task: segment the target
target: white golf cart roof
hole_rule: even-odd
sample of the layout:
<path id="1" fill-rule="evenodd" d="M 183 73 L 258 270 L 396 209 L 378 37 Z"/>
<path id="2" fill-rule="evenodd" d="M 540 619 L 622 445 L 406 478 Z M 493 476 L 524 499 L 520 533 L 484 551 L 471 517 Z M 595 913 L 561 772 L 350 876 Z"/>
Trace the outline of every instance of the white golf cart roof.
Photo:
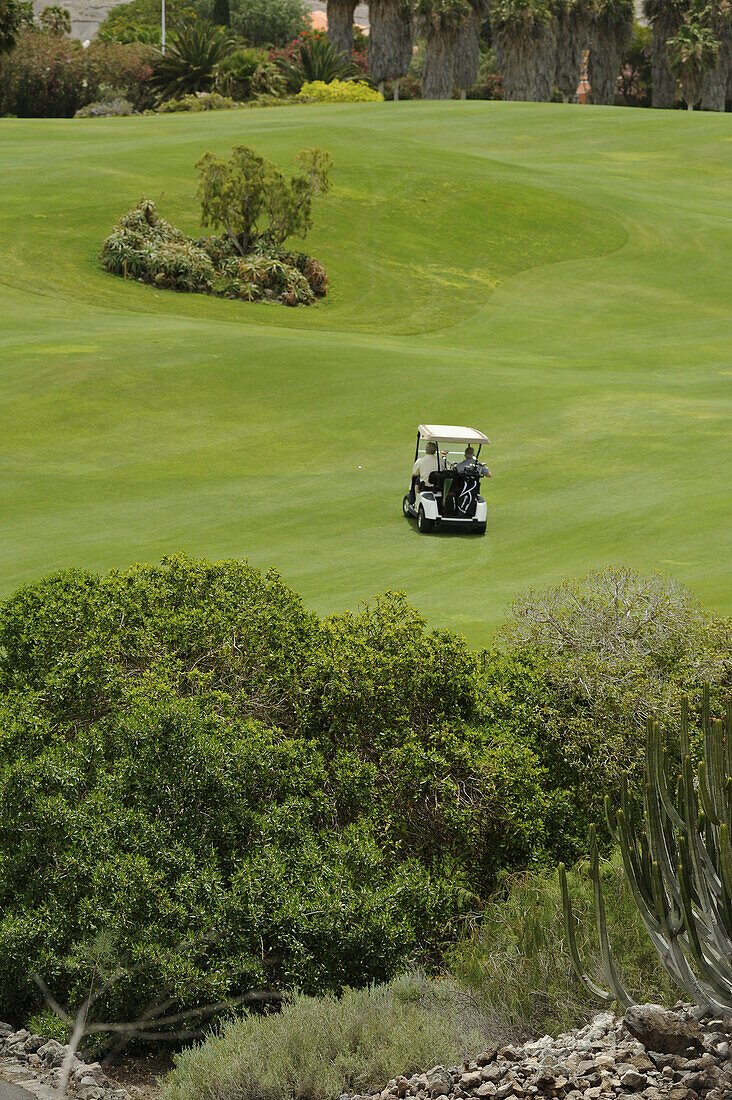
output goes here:
<path id="1" fill-rule="evenodd" d="M 443 443 L 486 444 L 490 442 L 487 436 L 478 430 L 464 426 L 440 425 L 419 425 L 419 434 L 423 440 Z"/>

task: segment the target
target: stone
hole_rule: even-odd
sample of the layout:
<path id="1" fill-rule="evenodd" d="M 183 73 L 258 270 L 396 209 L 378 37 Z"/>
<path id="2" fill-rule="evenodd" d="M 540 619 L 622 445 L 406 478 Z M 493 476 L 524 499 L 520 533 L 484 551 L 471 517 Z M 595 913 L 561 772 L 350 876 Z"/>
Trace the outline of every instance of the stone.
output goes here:
<path id="1" fill-rule="evenodd" d="M 648 1004 L 631 1006 L 626 1011 L 624 1021 L 626 1029 L 649 1050 L 667 1054 L 680 1053 L 691 1048 L 698 1050 L 703 1050 L 703 1036 L 700 1025 L 696 1020 L 684 1018 L 680 1013 L 670 1011 L 659 1005 Z"/>
<path id="2" fill-rule="evenodd" d="M 493 1095 L 494 1095 L 494 1100 L 505 1100 L 513 1091 L 514 1083 L 510 1081 L 498 1087 Z"/>
<path id="3" fill-rule="evenodd" d="M 497 1086 L 493 1081 L 486 1081 L 476 1090 L 475 1095 L 479 1097 L 493 1096 L 495 1094 Z"/>
<path id="4" fill-rule="evenodd" d="M 460 1078 L 460 1083 L 461 1087 L 470 1090 L 475 1088 L 479 1088 L 482 1082 L 482 1075 L 479 1069 L 475 1071 L 463 1073 Z"/>
<path id="5" fill-rule="evenodd" d="M 498 1081 L 506 1074 L 506 1067 L 495 1064 L 484 1067 L 481 1072 L 482 1079 L 485 1081 Z"/>
<path id="6" fill-rule="evenodd" d="M 630 1090 L 640 1090 L 646 1088 L 648 1084 L 647 1077 L 633 1068 L 625 1072 L 620 1078 L 620 1082 L 623 1087 Z"/>
<path id="7" fill-rule="evenodd" d="M 498 1052 L 497 1047 L 490 1047 L 476 1057 L 475 1061 L 478 1067 L 482 1067 L 487 1066 L 496 1059 Z"/>
<path id="8" fill-rule="evenodd" d="M 397 1096 L 401 1098 L 405 1097 L 409 1088 L 409 1083 L 405 1076 L 400 1076 L 395 1079 L 396 1092 Z"/>

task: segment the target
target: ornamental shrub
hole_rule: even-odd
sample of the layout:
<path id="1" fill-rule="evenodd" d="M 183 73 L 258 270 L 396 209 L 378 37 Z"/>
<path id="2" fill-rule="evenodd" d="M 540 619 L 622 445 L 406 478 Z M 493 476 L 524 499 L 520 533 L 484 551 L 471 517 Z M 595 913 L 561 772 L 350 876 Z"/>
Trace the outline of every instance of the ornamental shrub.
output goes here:
<path id="1" fill-rule="evenodd" d="M 198 112 L 214 110 L 224 110 L 241 108 L 243 104 L 216 92 L 200 92 L 176 98 L 162 101 L 152 113 L 175 113 Z"/>
<path id="2" fill-rule="evenodd" d="M 364 82 L 360 81 L 343 81 L 335 79 L 328 83 L 321 80 L 303 83 L 300 92 L 300 97 L 323 102 L 337 103 L 346 102 L 384 102 L 384 96 Z"/>
<path id="3" fill-rule="evenodd" d="M 143 198 L 134 209 L 121 218 L 103 245 L 100 257 L 103 266 L 113 274 L 129 277 L 167 289 L 189 292 L 210 292 L 214 286 L 215 271 L 208 253 L 180 231 L 158 216 L 155 203 Z"/>
<path id="4" fill-rule="evenodd" d="M 94 41 L 85 51 L 77 39 L 26 29 L 19 35 L 15 49 L 2 60 L 2 79 L 0 83 L 0 114 L 10 114 L 20 117 L 72 117 L 79 109 L 97 100 L 100 84 L 112 85 L 139 110 L 151 105 L 152 97 L 149 82 L 152 73 L 150 48 L 138 43 L 127 45 Z"/>
<path id="5" fill-rule="evenodd" d="M 247 42 L 256 47 L 264 46 L 281 47 L 307 29 L 307 8 L 303 0 L 230 0 L 231 20 L 232 29 Z"/>

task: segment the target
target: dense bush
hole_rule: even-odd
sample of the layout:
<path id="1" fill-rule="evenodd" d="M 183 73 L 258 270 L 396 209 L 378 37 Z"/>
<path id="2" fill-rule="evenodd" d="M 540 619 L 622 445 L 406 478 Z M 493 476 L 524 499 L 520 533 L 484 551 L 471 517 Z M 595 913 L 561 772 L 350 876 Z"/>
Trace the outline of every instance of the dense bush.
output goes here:
<path id="1" fill-rule="evenodd" d="M 126 278 L 133 278 L 167 289 L 190 292 L 212 292 L 216 273 L 208 254 L 183 233 L 158 216 L 155 204 L 143 198 L 134 209 L 122 217 L 104 243 L 100 256 L 102 264 L 108 271 Z"/>
<path id="2" fill-rule="evenodd" d="M 483 1040 L 481 1021 L 470 1012 L 463 992 L 449 981 L 429 981 L 417 973 L 394 980 L 390 985 L 346 992 L 341 999 L 297 996 L 277 1016 L 251 1017 L 226 1024 L 221 1035 L 177 1057 L 176 1068 L 164 1087 L 164 1100 L 221 1100 L 235 1096 L 243 1100 L 281 1100 L 294 1096 L 301 1100 L 328 1100 L 346 1092 L 377 1093 L 386 1081 L 400 1074 L 411 1075 L 437 1063 L 451 1065 L 477 1050 Z"/>
<path id="3" fill-rule="evenodd" d="M 300 91 L 301 96 L 321 102 L 335 103 L 356 102 L 380 102 L 384 99 L 383 95 L 362 81 L 343 81 L 336 79 L 328 83 L 321 81 L 304 82 Z"/>
<path id="4" fill-rule="evenodd" d="M 158 45 L 160 41 L 161 23 L 161 7 L 160 0 L 130 0 L 113 7 L 108 11 L 98 31 L 98 39 L 125 43 L 136 41 Z M 189 0 L 166 0 L 166 26 L 169 31 L 177 31 L 196 18 L 195 5 Z"/>
<path id="5" fill-rule="evenodd" d="M 319 622 L 273 572 L 264 575 L 236 561 L 214 565 L 180 558 L 103 577 L 72 570 L 21 589 L 0 607 L 0 913 L 0 1015 L 19 1020 L 40 1003 L 28 974 L 37 969 L 62 999 L 74 1002 L 105 967 L 125 973 L 94 1008 L 103 1018 L 135 1015 L 156 996 L 194 1007 L 232 996 L 296 986 L 311 993 L 388 978 L 413 957 L 432 958 L 455 933 L 462 913 L 490 889 L 501 866 L 524 866 L 544 853 L 544 775 L 531 749 L 474 725 L 476 662 L 457 636 L 426 631 L 422 620 L 398 597 L 388 596 L 360 612 Z M 90 941 L 107 936 L 105 965 L 90 962 Z"/>
<path id="6" fill-rule="evenodd" d="M 216 92 L 200 92 L 162 101 L 152 113 L 184 113 L 234 109 L 243 107 L 242 103 Z"/>
<path id="7" fill-rule="evenodd" d="M 231 20 L 232 29 L 253 46 L 282 47 L 302 33 L 307 27 L 307 8 L 303 0 L 230 0 Z"/>
<path id="8" fill-rule="evenodd" d="M 276 95 L 284 91 L 284 80 L 280 70 L 274 62 L 270 61 L 267 53 L 256 49 L 242 49 L 236 50 L 218 64 L 216 79 L 216 88 L 224 94 L 238 100 L 247 100 L 257 96 Z"/>
<path id="9" fill-rule="evenodd" d="M 84 51 L 79 40 L 27 29 L 19 35 L 15 48 L 1 60 L 0 114 L 10 114 L 22 117 L 71 117 L 81 108 L 97 100 L 100 85 L 111 85 L 139 111 L 152 104 L 152 92 L 149 82 L 152 72 L 150 48 L 139 43 L 125 45 L 95 41 Z"/>

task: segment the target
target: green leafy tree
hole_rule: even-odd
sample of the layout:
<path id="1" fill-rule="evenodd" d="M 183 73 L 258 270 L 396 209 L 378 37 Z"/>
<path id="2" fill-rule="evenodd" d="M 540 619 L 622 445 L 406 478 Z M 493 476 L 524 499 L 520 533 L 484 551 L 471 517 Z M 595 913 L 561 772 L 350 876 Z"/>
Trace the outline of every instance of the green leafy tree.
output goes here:
<path id="1" fill-rule="evenodd" d="M 231 0 L 231 27 L 251 45 L 260 47 L 267 46 L 282 47 L 299 36 L 307 28 L 306 9 L 303 0 Z"/>
<path id="2" fill-rule="evenodd" d="M 17 0 L 0 0 L 0 55 L 13 49 L 19 32 L 23 24 L 22 4 Z"/>
<path id="3" fill-rule="evenodd" d="M 212 14 L 211 17 L 213 23 L 220 26 L 229 27 L 231 19 L 229 0 L 213 0 Z"/>
<path id="4" fill-rule="evenodd" d="M 235 45 L 226 28 L 202 23 L 193 23 L 170 35 L 165 54 L 158 57 L 150 83 L 156 88 L 161 100 L 175 98 L 201 91 L 211 91 L 216 78 L 219 64 L 232 53 Z"/>
<path id="5" fill-rule="evenodd" d="M 39 21 L 41 27 L 49 33 L 58 36 L 70 35 L 71 31 L 71 16 L 69 11 L 57 5 L 52 5 L 44 8 L 40 16 Z"/>
<path id="6" fill-rule="evenodd" d="M 688 110 L 692 111 L 702 96 L 704 77 L 716 67 L 719 48 L 719 42 L 711 28 L 696 20 L 691 20 L 683 24 L 668 44 L 668 62 L 671 73 L 677 80 Z"/>
<path id="7" fill-rule="evenodd" d="M 243 257 L 259 242 L 281 245 L 289 236 L 305 237 L 311 226 L 312 199 L 317 195 L 326 193 L 330 188 L 331 159 L 329 154 L 319 149 L 302 150 L 296 159 L 299 172 L 290 179 L 286 178 L 274 164 L 263 157 L 251 146 L 237 146 L 229 158 L 223 158 L 207 152 L 197 163 L 199 181 L 197 194 L 202 206 L 202 225 L 216 228 L 222 227 Z"/>

